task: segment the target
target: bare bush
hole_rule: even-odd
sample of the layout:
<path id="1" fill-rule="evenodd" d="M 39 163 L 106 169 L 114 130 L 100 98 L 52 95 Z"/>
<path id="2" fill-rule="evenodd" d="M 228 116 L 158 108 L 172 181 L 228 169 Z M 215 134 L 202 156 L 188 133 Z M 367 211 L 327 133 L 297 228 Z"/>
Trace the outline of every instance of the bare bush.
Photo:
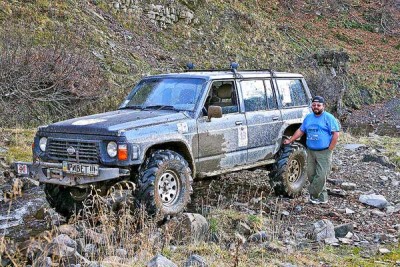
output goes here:
<path id="1" fill-rule="evenodd" d="M 6 31 L 1 34 L 6 37 L 0 41 L 0 111 L 0 119 L 3 123 L 3 127 L 17 124 L 22 125 L 33 125 L 50 121 L 78 114 L 82 103 L 91 103 L 103 95 L 106 82 L 97 63 L 81 49 L 62 46 L 35 46 L 34 41 L 22 36 Z"/>

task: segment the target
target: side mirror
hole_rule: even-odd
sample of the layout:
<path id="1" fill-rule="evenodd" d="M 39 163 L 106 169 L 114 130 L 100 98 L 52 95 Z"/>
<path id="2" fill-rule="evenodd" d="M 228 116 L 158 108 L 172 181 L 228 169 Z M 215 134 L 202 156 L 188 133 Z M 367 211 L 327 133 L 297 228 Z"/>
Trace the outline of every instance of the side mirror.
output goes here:
<path id="1" fill-rule="evenodd" d="M 219 106 L 209 106 L 208 109 L 208 120 L 211 120 L 211 118 L 221 118 L 222 116 L 222 108 Z"/>

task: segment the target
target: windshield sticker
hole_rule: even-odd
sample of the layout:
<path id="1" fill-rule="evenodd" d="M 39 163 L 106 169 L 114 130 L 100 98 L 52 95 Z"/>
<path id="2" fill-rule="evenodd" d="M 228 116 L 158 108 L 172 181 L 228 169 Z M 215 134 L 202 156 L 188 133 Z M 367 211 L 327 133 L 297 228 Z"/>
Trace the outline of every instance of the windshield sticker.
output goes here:
<path id="1" fill-rule="evenodd" d="M 82 120 L 79 120 L 72 123 L 72 125 L 86 125 L 93 124 L 106 121 L 105 119 L 86 119 Z"/>
<path id="2" fill-rule="evenodd" d="M 243 126 L 238 128 L 238 145 L 239 147 L 243 147 L 248 146 L 248 139 L 247 126 Z"/>
<path id="3" fill-rule="evenodd" d="M 178 132 L 181 133 L 187 133 L 188 131 L 188 127 L 187 123 L 179 123 L 177 124 Z"/>

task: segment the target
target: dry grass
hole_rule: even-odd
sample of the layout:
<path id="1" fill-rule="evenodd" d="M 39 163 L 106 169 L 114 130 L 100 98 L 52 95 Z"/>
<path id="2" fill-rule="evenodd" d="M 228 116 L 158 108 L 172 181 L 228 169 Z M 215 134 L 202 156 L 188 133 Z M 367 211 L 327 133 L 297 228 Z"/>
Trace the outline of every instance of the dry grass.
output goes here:
<path id="1" fill-rule="evenodd" d="M 0 128 L 0 147 L 8 148 L 7 152 L 0 152 L 0 157 L 4 157 L 7 163 L 9 164 L 14 161 L 18 160 L 19 161 L 32 161 L 32 144 L 36 130 L 32 129 L 24 129 L 16 127 L 18 128 L 10 129 L 4 128 Z"/>
<path id="2" fill-rule="evenodd" d="M 372 253 L 369 258 L 364 258 L 367 249 L 350 246 L 342 246 L 338 248 L 316 244 L 304 247 L 284 243 L 285 237 L 296 241 L 294 234 L 300 226 L 294 224 L 288 216 L 282 216 L 283 206 L 282 200 L 266 192 L 250 189 L 243 183 L 227 190 L 227 186 L 233 181 L 226 181 L 226 187 L 218 188 L 215 183 L 211 183 L 201 204 L 194 208 L 205 216 L 209 224 L 209 234 L 206 242 L 184 244 L 174 236 L 174 228 L 157 225 L 159 218 L 150 217 L 141 209 L 132 209 L 134 199 L 131 194 L 134 185 L 126 184 L 110 189 L 108 195 L 103 196 L 94 191 L 90 200 L 86 201 L 84 210 L 72 218 L 69 223 L 78 233 L 69 236 L 83 249 L 80 256 L 75 254 L 74 260 L 63 257 L 55 256 L 53 239 L 65 231 L 56 223 L 51 225 L 51 229 L 30 240 L 29 245 L 18 244 L 7 238 L 0 236 L 0 256 L 11 260 L 10 266 L 24 266 L 28 264 L 41 267 L 49 252 L 53 252 L 53 266 L 66 266 L 70 263 L 79 263 L 83 266 L 88 266 L 90 262 L 96 262 L 108 266 L 145 266 L 154 255 L 160 253 L 181 266 L 191 254 L 199 254 L 211 266 L 229 267 L 234 266 L 278 266 L 283 263 L 291 263 L 300 266 L 378 266 L 395 266 L 400 260 L 400 245 L 387 245 L 393 251 L 386 255 Z M 364 143 L 373 147 L 385 147 L 388 153 L 399 146 L 399 138 L 379 137 L 369 137 L 357 138 L 346 133 L 342 133 L 339 144 L 354 143 Z M 268 241 L 263 243 L 242 242 L 241 236 L 246 237 L 261 230 L 267 233 Z M 16 144 L 23 144 L 29 137 L 29 131 L 16 130 L 6 136 Z M 248 232 L 244 233 L 241 223 L 249 226 Z M 55 223 L 54 219 L 48 222 Z"/>

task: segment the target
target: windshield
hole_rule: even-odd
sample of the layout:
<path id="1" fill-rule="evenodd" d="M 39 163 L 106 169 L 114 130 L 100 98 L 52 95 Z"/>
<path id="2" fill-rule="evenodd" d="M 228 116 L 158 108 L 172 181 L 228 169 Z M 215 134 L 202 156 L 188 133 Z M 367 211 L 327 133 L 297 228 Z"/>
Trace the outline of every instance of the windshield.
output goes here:
<path id="1" fill-rule="evenodd" d="M 206 82 L 204 79 L 194 78 L 151 78 L 149 79 L 144 79 L 134 88 L 120 108 L 136 108 L 145 109 L 147 108 L 162 109 L 189 111 L 194 111 L 197 102 L 198 102 Z"/>

